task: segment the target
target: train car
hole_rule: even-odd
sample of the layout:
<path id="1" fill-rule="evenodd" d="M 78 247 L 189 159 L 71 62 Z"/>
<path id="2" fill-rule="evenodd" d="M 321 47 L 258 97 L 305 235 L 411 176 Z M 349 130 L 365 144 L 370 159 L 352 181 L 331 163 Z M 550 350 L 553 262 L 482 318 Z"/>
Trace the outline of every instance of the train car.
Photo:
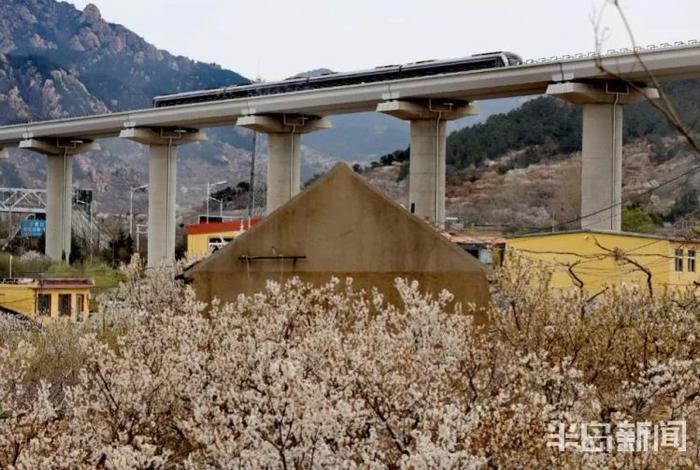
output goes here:
<path id="1" fill-rule="evenodd" d="M 330 72 L 312 76 L 297 75 L 281 81 L 265 83 L 251 83 L 235 86 L 158 96 L 153 99 L 154 108 L 186 104 L 270 95 L 318 89 L 361 84 L 454 73 L 521 65 L 523 60 L 517 55 L 510 52 L 499 51 L 472 55 L 466 58 L 445 60 L 427 60 L 400 65 L 386 65 L 367 70 L 337 73 Z"/>

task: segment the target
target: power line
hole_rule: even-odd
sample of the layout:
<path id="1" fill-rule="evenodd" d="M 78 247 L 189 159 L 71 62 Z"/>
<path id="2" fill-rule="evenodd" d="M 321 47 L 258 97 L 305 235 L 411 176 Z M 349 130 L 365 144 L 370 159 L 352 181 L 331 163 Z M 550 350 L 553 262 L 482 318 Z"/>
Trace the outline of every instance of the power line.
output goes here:
<path id="1" fill-rule="evenodd" d="M 527 235 L 544 231 L 544 230 L 567 226 L 573 223 L 582 221 L 582 220 L 605 212 L 629 202 L 631 202 L 653 193 L 653 192 L 676 181 L 700 171 L 700 164 L 694 166 L 682 173 L 674 177 L 669 179 L 654 187 L 646 190 L 633 196 L 626 201 L 621 201 L 595 211 L 564 222 L 557 223 L 547 227 L 542 227 L 536 231 L 525 232 L 523 235 Z M 602 221 L 606 221 L 612 219 L 612 215 L 601 220 Z"/>

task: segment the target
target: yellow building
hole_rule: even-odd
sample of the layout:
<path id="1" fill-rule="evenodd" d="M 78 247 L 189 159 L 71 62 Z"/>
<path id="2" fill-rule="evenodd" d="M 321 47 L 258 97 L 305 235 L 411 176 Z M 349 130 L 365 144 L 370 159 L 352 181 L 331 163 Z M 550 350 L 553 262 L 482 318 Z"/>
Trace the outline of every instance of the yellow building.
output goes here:
<path id="1" fill-rule="evenodd" d="M 650 282 L 655 293 L 674 286 L 689 286 L 700 280 L 697 265 L 697 248 L 700 244 L 700 240 L 689 240 L 642 234 L 600 231 L 578 230 L 580 231 L 544 233 L 511 237 L 506 240 L 507 247 L 517 250 L 526 257 L 543 262 L 553 270 L 552 286 L 558 288 L 581 287 L 588 292 L 597 293 L 607 285 L 626 283 L 635 283 L 645 287 Z"/>
<path id="2" fill-rule="evenodd" d="M 187 237 L 187 252 L 188 258 L 198 258 L 208 253 L 225 245 L 236 237 L 244 232 L 259 221 L 259 216 L 254 218 L 221 222 L 213 222 L 187 225 L 186 229 Z"/>
<path id="3" fill-rule="evenodd" d="M 89 304 L 90 288 L 94 286 L 93 281 L 88 279 L 63 278 L 46 279 L 14 278 L 0 281 L 0 309 L 14 313 L 18 313 L 39 321 L 51 318 L 66 318 L 75 321 L 83 321 L 89 312 Z"/>

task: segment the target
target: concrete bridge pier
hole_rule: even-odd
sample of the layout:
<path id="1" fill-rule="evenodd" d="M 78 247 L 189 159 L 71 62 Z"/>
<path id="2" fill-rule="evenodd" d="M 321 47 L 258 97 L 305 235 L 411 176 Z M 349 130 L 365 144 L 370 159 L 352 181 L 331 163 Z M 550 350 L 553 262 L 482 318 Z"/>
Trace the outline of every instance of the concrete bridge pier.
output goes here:
<path id="1" fill-rule="evenodd" d="M 156 129 L 140 128 L 130 128 L 122 131 L 120 137 L 150 146 L 149 168 L 148 209 L 148 245 L 147 268 L 153 268 L 170 264 L 174 261 L 176 233 L 176 202 L 177 146 L 199 141 L 206 139 L 204 134 L 196 130 L 186 129 L 160 128 Z"/>
<path id="2" fill-rule="evenodd" d="M 546 93 L 583 106 L 581 197 L 581 229 L 621 231 L 623 135 L 623 105 L 647 99 L 658 99 L 658 90 L 654 88 L 644 88 L 637 90 L 622 82 L 601 81 L 592 83 L 581 83 L 571 82 L 552 84 L 548 88 Z"/>
<path id="3" fill-rule="evenodd" d="M 421 218 L 425 218 L 438 228 L 444 228 L 445 220 L 446 152 L 447 122 L 465 116 L 478 114 L 478 109 L 469 103 L 443 100 L 421 100 L 417 101 L 393 100 L 380 103 L 377 107 L 377 111 L 402 119 L 410 121 L 409 203 L 409 209 Z"/>
<path id="4" fill-rule="evenodd" d="M 100 146 L 96 143 L 78 139 L 36 139 L 30 138 L 23 140 L 19 143 L 19 148 L 30 150 L 43 154 L 47 157 L 47 186 L 45 248 L 46 256 L 54 260 L 69 262 L 71 250 L 72 218 L 72 164 L 73 156 L 80 153 L 100 150 Z"/>
<path id="5" fill-rule="evenodd" d="M 327 119 L 314 116 L 300 115 L 248 115 L 238 119 L 236 125 L 267 134 L 268 144 L 267 188 L 266 199 L 266 215 L 272 212 L 295 196 L 300 190 L 301 146 L 301 134 L 323 129 L 331 128 L 331 123 Z"/>

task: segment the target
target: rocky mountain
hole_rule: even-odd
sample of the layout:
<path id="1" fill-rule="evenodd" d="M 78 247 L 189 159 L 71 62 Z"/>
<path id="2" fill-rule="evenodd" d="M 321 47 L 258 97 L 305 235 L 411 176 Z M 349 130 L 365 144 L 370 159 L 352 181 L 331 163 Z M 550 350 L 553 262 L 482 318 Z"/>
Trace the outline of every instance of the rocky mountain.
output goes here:
<path id="1" fill-rule="evenodd" d="M 51 0 L 0 0 L 0 125 L 119 111 L 150 106 L 152 97 L 158 94 L 246 83 L 247 79 L 232 71 L 172 54 L 157 48 L 123 26 L 106 22 L 95 5 L 89 5 L 81 12 L 68 3 Z M 178 203 L 183 210 L 199 205 L 204 198 L 206 181 L 223 176 L 233 184 L 248 177 L 251 145 L 251 134 L 239 128 L 209 129 L 207 142 L 183 147 L 180 152 Z M 82 155 L 76 158 L 74 180 L 76 186 L 95 190 L 97 211 L 108 213 L 125 213 L 128 209 L 128 187 L 144 184 L 147 179 L 146 148 L 116 139 L 101 140 L 102 149 L 99 153 Z M 10 160 L 0 162 L 0 186 L 45 187 L 45 164 L 43 156 L 13 149 Z M 332 158 L 312 149 L 304 149 L 304 175 L 308 177 L 330 166 Z M 260 159 L 260 168 L 264 169 L 264 154 Z"/>
<path id="2" fill-rule="evenodd" d="M 6 99 L 13 97 L 19 113 L 0 116 L 4 123 L 26 118 L 26 111 L 30 111 L 34 120 L 88 113 L 123 110 L 149 106 L 151 98 L 159 93 L 208 88 L 229 84 L 244 83 L 248 80 L 238 74 L 215 65 L 196 62 L 185 57 L 175 56 L 148 43 L 144 39 L 122 26 L 106 22 L 95 5 L 89 5 L 81 12 L 68 3 L 51 0 L 1 0 L 0 5 L 0 50 L 3 71 L 0 92 Z"/>

